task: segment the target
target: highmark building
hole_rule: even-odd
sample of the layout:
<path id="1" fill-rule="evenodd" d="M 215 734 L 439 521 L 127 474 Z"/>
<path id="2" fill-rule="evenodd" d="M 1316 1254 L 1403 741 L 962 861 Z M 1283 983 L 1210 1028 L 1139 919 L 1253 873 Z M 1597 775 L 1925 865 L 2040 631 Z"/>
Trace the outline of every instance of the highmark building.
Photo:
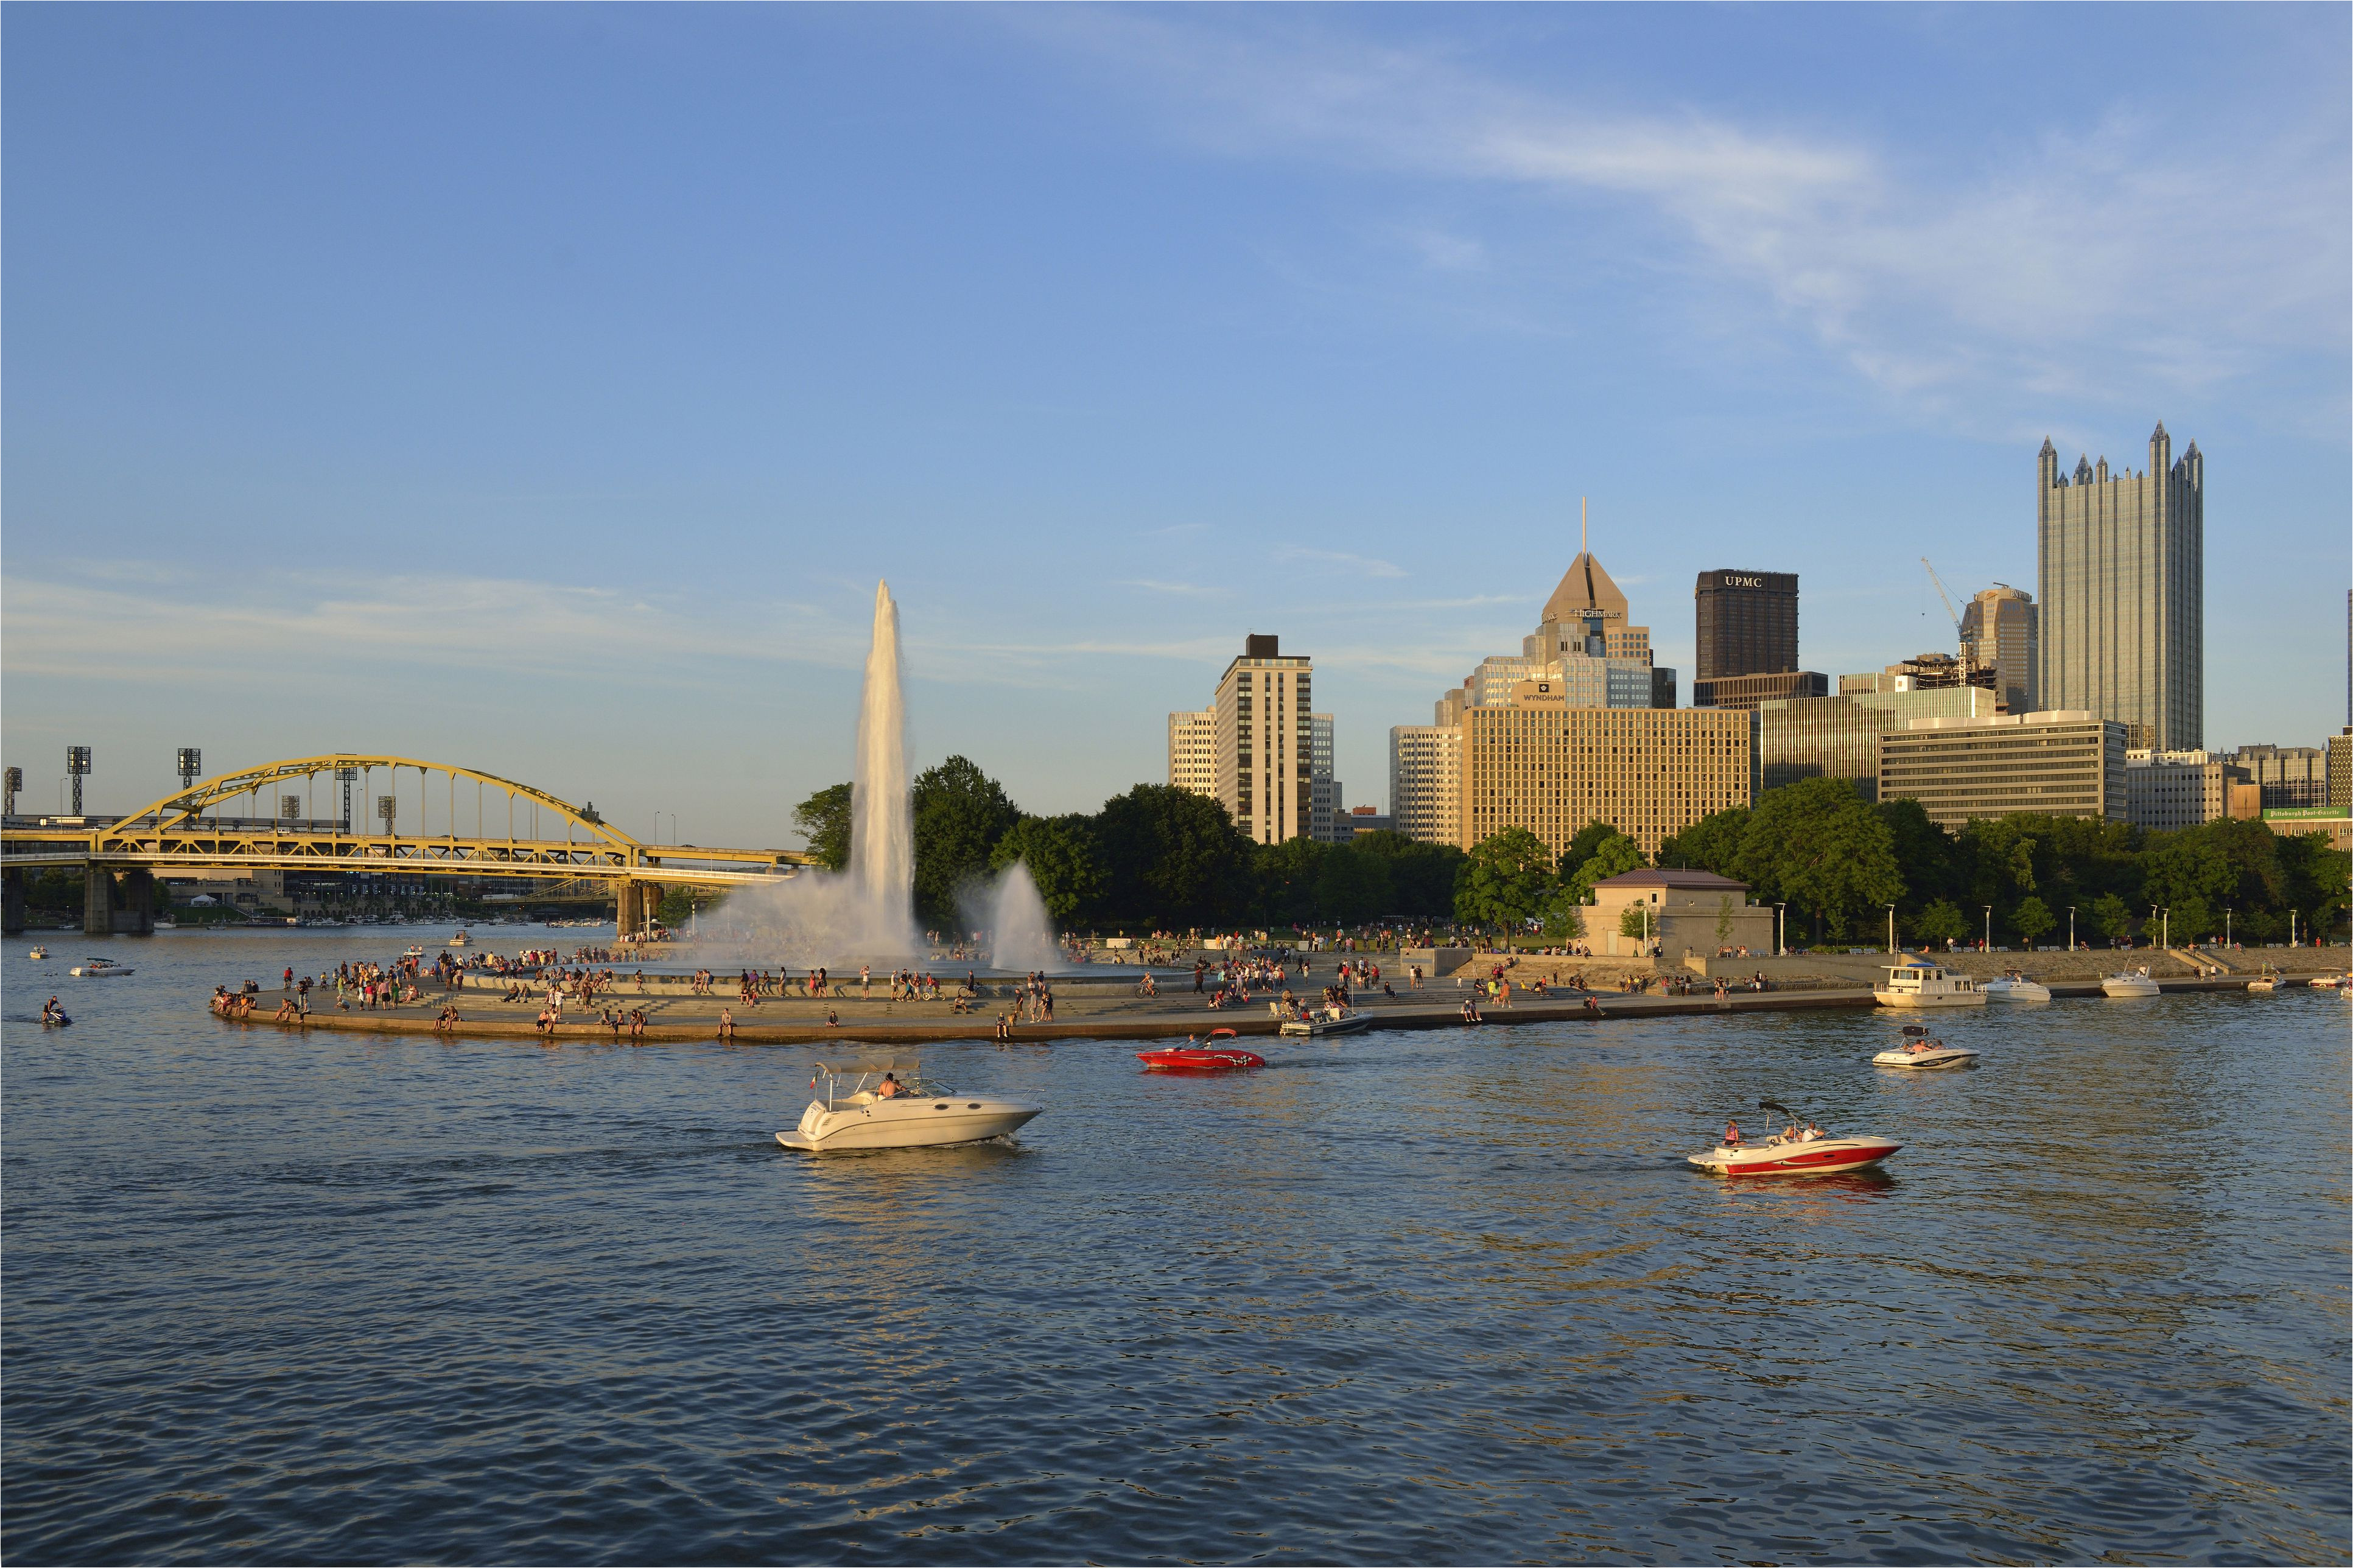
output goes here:
<path id="1" fill-rule="evenodd" d="M 1431 725 L 1396 726 L 1390 732 L 1390 804 L 1398 832 L 1423 842 L 1472 843 L 1462 811 L 1467 718 L 1482 710 L 1517 710 L 1522 687 L 1537 681 L 1554 707 L 1615 711 L 1674 710 L 1675 670 L 1652 665 L 1647 627 L 1630 624 L 1628 600 L 1588 551 L 1581 549 L 1543 607 L 1537 629 L 1523 639 L 1520 653 L 1485 658 L 1461 685 L 1438 700 Z"/>
<path id="2" fill-rule="evenodd" d="M 1567 705 L 1554 682 L 1541 679 L 1523 681 L 1510 707 L 1471 707 L 1462 713 L 1459 845 L 1467 850 L 1505 827 L 1527 828 L 1557 857 L 1587 823 L 1605 821 L 1634 839 L 1646 855 L 1655 854 L 1663 841 L 1713 812 L 1751 804 L 1754 792 L 1751 717 L 1735 710 L 1582 707 Z"/>
<path id="3" fill-rule="evenodd" d="M 1947 828 L 2017 813 L 2125 820 L 2128 807 L 2125 725 L 2083 710 L 2054 710 L 2021 715 L 1915 720 L 1881 739 L 1879 798 L 1916 800 L 1931 820 Z"/>

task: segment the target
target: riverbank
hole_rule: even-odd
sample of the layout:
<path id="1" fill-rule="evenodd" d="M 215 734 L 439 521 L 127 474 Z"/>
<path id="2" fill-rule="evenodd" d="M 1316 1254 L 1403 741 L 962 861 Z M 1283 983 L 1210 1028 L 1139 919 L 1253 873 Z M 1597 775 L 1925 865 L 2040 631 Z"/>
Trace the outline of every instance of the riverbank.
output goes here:
<path id="1" fill-rule="evenodd" d="M 622 1010 L 644 1009 L 648 1022 L 635 1043 L 703 1042 L 718 1037 L 722 1006 L 735 1015 L 734 1042 L 747 1045 L 911 1044 L 985 1037 L 995 1026 L 991 1014 L 951 1015 L 944 1004 L 770 1000 L 753 1009 L 719 998 L 624 993 L 607 999 Z M 549 1036 L 535 1024 L 539 1003 L 506 1004 L 486 994 L 433 991 L 424 1002 L 377 1011 L 314 1010 L 306 1019 L 280 1021 L 262 1010 L 234 1025 L 293 1032 L 320 1029 L 351 1033 L 613 1043 L 631 1037 L 576 1012 Z M 1855 987 L 1681 996 L 1596 994 L 1589 1008 L 1584 998 L 1484 1005 L 1482 1021 L 1488 1026 L 1715 1014 L 1874 1008 L 1870 990 Z M 1016 1024 L 1011 1038 L 1021 1043 L 1184 1037 L 1227 1027 L 1246 1037 L 1278 1035 L 1279 1019 L 1256 1008 L 1173 1007 L 1170 998 L 1091 998 L 1072 1002 L 1055 1023 Z M 1427 986 L 1401 997 L 1359 999 L 1373 1030 L 1462 1028 L 1459 995 L 1451 987 Z M 2167 978 L 2159 982 L 2164 992 L 2245 990 L 2247 976 Z M 2053 982 L 2053 998 L 2102 997 L 2097 982 Z M 455 1005 L 462 1021 L 445 1029 L 436 1023 L 441 1007 Z M 828 1026 L 824 1016 L 829 1005 L 842 1022 Z M 1905 1016 L 1951 1017 L 1950 1012 Z"/>

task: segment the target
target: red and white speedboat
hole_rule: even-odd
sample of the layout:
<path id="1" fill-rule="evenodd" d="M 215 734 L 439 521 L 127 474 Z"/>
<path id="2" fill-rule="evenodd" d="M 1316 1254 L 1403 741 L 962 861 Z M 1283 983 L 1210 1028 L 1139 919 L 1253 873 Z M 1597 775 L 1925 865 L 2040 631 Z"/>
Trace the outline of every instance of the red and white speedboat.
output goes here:
<path id="1" fill-rule="evenodd" d="M 1898 1152 L 1902 1146 L 1892 1140 L 1873 1135 L 1838 1137 L 1816 1132 L 1810 1127 L 1794 1141 L 1779 1134 L 1754 1142 L 1735 1140 L 1737 1130 L 1728 1130 L 1726 1141 L 1712 1150 L 1687 1157 L 1690 1163 L 1710 1174 L 1729 1178 L 1806 1176 L 1850 1172 L 1873 1166 Z M 1762 1108 L 1796 1121 L 1795 1114 L 1773 1102 L 1762 1102 Z"/>
<path id="2" fill-rule="evenodd" d="M 1264 1058 L 1258 1054 L 1240 1047 L 1235 1031 L 1222 1027 L 1212 1032 L 1207 1045 L 1197 1045 L 1188 1038 L 1187 1046 L 1155 1051 L 1135 1053 L 1149 1071 L 1198 1073 L 1212 1073 L 1247 1070 L 1266 1066 Z"/>

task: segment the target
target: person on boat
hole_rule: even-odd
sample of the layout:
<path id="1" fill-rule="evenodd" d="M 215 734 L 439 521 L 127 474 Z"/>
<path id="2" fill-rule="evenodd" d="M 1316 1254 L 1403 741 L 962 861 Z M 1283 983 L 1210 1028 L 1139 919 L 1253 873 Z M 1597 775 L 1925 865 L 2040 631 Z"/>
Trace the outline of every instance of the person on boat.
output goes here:
<path id="1" fill-rule="evenodd" d="M 42 1021 L 45 1025 L 63 1022 L 67 1018 L 58 998 L 53 995 L 45 1005 L 42 1011 Z"/>
<path id="2" fill-rule="evenodd" d="M 1724 1145 L 1727 1147 L 1739 1147 L 1743 1142 L 1742 1135 L 1736 1121 L 1728 1121 L 1724 1139 Z"/>
<path id="3" fill-rule="evenodd" d="M 1820 1141 L 1827 1136 L 1817 1124 L 1810 1121 L 1803 1132 L 1801 1141 L 1806 1142 Z"/>
<path id="4" fill-rule="evenodd" d="M 898 1097 L 902 1091 L 902 1088 L 892 1073 L 886 1072 L 875 1091 L 878 1100 Z"/>

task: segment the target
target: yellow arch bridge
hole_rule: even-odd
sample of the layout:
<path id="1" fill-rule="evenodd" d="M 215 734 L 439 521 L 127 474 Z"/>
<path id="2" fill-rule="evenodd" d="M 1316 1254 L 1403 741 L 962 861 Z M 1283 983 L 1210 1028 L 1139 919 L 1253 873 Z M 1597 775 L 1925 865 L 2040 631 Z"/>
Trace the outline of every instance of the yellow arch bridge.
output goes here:
<path id="1" fill-rule="evenodd" d="M 643 932 L 665 888 L 675 886 L 733 888 L 787 878 L 811 858 L 797 851 L 646 844 L 579 807 L 533 787 L 475 770 L 403 757 L 339 753 L 276 762 L 205 780 L 122 817 L 8 816 L 0 826 L 0 870 L 5 870 L 5 931 L 22 930 L 25 873 L 79 868 L 85 879 L 84 931 L 95 935 L 153 931 L 153 879 L 160 873 L 232 870 L 320 871 L 603 883 L 612 888 L 622 934 Z"/>

